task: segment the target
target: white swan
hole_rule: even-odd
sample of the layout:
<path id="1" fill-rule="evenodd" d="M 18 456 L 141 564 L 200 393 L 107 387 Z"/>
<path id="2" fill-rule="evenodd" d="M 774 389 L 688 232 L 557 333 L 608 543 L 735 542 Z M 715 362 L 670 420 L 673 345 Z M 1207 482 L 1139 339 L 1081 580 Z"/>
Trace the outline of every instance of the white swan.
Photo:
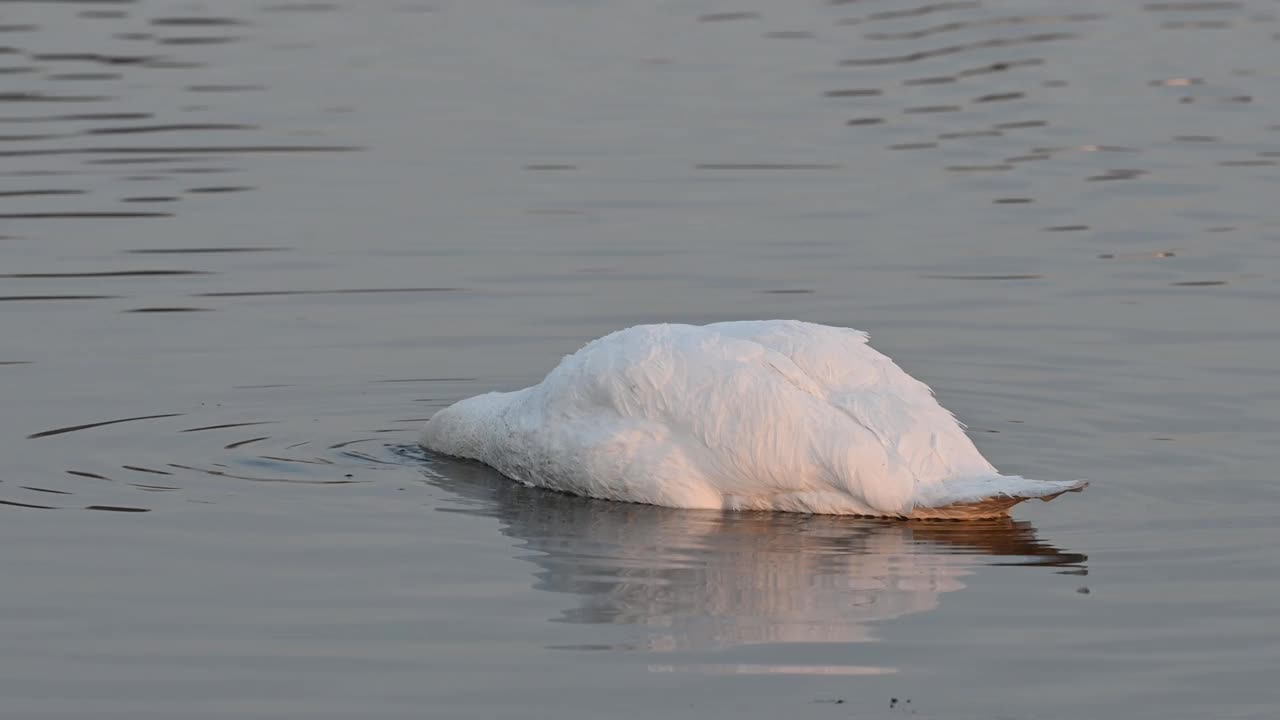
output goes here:
<path id="1" fill-rule="evenodd" d="M 684 508 L 762 510 L 909 518 L 971 518 L 1001 516 L 1025 498 L 1051 499 L 1064 492 L 1083 489 L 1087 483 L 1041 481 L 999 474 L 980 454 L 953 416 L 938 404 L 929 388 L 869 346 L 864 332 L 795 321 L 774 320 L 691 325 L 642 325 L 612 333 L 567 356 L 540 384 L 518 391 L 486 394 L 460 401 L 431 417 L 419 442 L 427 450 L 483 462 L 518 482 L 592 497 Z"/>

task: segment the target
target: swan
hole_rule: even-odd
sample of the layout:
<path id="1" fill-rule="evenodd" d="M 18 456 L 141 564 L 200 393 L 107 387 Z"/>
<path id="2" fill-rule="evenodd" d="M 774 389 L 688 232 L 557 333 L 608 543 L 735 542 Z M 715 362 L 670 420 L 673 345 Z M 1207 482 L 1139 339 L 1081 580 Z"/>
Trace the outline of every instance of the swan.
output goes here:
<path id="1" fill-rule="evenodd" d="M 902 371 L 890 358 L 870 348 L 866 332 L 790 320 L 720 322 L 703 326 L 676 324 L 637 325 L 596 339 L 564 359 L 538 385 L 511 392 L 491 392 L 459 401 L 433 415 L 422 430 L 419 444 L 427 451 L 478 461 L 521 483 L 596 498 L 692 509 L 758 510 L 917 519 L 967 519 L 1006 516 L 1012 506 L 1031 497 L 1046 500 L 1086 487 L 1085 481 L 1045 481 L 1001 474 L 981 455 L 954 416 L 937 402 L 930 388 Z"/>

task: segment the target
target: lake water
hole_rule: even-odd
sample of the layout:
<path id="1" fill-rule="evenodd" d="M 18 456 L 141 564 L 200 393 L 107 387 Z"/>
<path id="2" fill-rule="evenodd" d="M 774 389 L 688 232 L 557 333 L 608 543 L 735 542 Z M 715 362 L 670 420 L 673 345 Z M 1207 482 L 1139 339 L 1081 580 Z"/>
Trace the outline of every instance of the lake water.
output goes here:
<path id="1" fill-rule="evenodd" d="M 1280 7 L 1274 2 L 835 1 L 397 0 L 374 2 L 48 0 L 0 2 L 0 715 L 17 718 L 1062 718 L 1273 718 L 1280 701 L 1280 568 L 1276 439 L 1280 433 Z M 589 338 L 635 323 L 778 317 L 859 327 L 967 422 L 978 447 L 1003 471 L 1053 479 L 1092 478 L 1087 493 L 1018 507 L 1011 523 L 937 524 L 682 511 L 589 501 L 518 487 L 479 466 L 427 458 L 413 448 L 418 428 L 435 410 L 471 393 L 529 385 Z"/>

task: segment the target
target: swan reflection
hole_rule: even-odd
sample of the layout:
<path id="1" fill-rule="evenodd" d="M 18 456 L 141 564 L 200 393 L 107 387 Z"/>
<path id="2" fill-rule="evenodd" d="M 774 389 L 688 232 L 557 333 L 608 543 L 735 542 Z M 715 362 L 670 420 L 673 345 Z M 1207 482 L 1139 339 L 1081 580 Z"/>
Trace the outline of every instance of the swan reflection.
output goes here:
<path id="1" fill-rule="evenodd" d="M 561 622 L 623 624 L 645 629 L 638 649 L 653 651 L 705 651 L 756 643 L 849 643 L 873 641 L 872 623 L 935 609 L 942 594 L 963 589 L 965 577 L 984 564 L 1014 564 L 1079 567 L 1086 557 L 1059 550 L 1038 539 L 1030 523 L 1007 520 L 984 522 L 905 522 L 775 513 L 730 513 L 682 510 L 587 499 L 519 485 L 478 464 L 429 455 L 424 473 L 428 482 L 455 495 L 456 505 L 443 510 L 498 518 L 504 534 L 520 541 L 529 552 L 521 557 L 537 566 L 535 588 L 575 596 L 575 605 L 554 619 Z"/>

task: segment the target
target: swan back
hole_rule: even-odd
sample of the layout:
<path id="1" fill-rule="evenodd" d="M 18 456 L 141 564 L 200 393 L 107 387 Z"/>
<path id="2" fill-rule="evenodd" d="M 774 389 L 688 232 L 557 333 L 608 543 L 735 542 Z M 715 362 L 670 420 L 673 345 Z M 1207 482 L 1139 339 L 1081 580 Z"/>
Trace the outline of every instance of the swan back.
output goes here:
<path id="1" fill-rule="evenodd" d="M 917 506 L 980 501 L 1007 481 L 981 456 L 954 417 L 937 403 L 931 390 L 869 346 L 865 332 L 793 321 L 724 322 L 705 326 L 668 324 L 635 326 L 597 339 L 561 361 L 540 384 L 513 393 L 490 393 L 456 403 L 430 419 L 420 441 L 426 449 L 478 460 L 521 482 L 596 497 L 692 508 L 766 509 L 849 514 L 910 516 Z M 1008 494 L 1043 494 L 1037 487 L 1014 485 Z"/>

